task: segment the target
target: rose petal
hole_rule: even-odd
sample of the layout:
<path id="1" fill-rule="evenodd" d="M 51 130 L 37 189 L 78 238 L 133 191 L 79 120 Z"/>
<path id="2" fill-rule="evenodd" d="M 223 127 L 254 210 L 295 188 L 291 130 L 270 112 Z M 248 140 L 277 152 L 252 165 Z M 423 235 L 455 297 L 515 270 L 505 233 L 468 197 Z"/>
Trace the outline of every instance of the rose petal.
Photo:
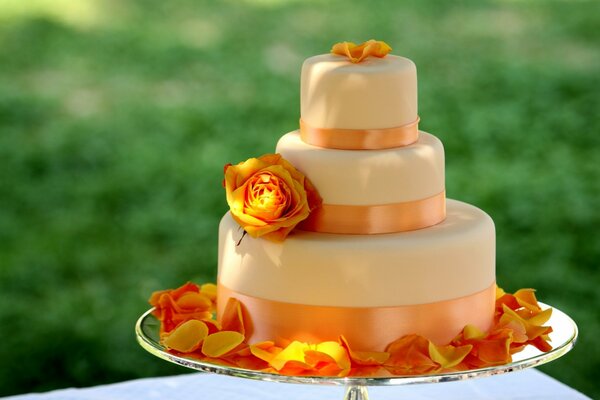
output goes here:
<path id="1" fill-rule="evenodd" d="M 162 339 L 162 344 L 168 349 L 170 349 L 185 353 L 191 352 L 197 349 L 208 334 L 208 328 L 202 321 L 194 320 L 190 320 L 185 322 L 176 328 L 169 334 Z"/>
<path id="2" fill-rule="evenodd" d="M 432 360 L 437 363 L 444 369 L 449 369 L 454 367 L 461 363 L 463 360 L 470 352 L 473 347 L 472 345 L 467 345 L 456 347 L 451 345 L 445 346 L 438 346 L 430 342 L 429 345 L 429 354 Z"/>
<path id="3" fill-rule="evenodd" d="M 200 286 L 200 292 L 206 296 L 212 301 L 216 301 L 217 295 L 217 285 L 216 285 L 212 283 L 207 283 Z"/>
<path id="4" fill-rule="evenodd" d="M 292 361 L 296 361 L 301 363 L 305 363 L 304 351 L 310 349 L 308 344 L 296 341 L 293 341 L 274 357 L 273 357 L 269 363 L 271 366 L 277 370 L 281 370 L 287 362 Z"/>
<path id="5" fill-rule="evenodd" d="M 229 298 L 221 319 L 222 329 L 228 331 L 235 331 L 245 335 L 245 329 L 243 316 L 242 312 L 241 303 L 234 297 Z"/>
<path id="6" fill-rule="evenodd" d="M 349 355 L 352 362 L 357 365 L 366 366 L 372 366 L 381 365 L 387 361 L 390 357 L 390 353 L 384 352 L 369 352 L 355 351 L 351 349 L 349 344 L 344 336 L 340 336 L 339 340 L 340 340 L 341 345 L 345 347 Z"/>
<path id="7" fill-rule="evenodd" d="M 195 310 L 209 310 L 212 304 L 211 300 L 203 294 L 199 293 L 194 293 L 190 292 L 182 295 L 177 301 L 177 305 L 180 309 Z"/>
<path id="8" fill-rule="evenodd" d="M 515 297 L 519 305 L 531 311 L 539 312 L 541 309 L 538 303 L 536 298 L 534 289 L 521 289 L 514 293 L 514 297 Z"/>
<path id="9" fill-rule="evenodd" d="M 258 358 L 270 364 L 273 358 L 283 350 L 278 347 L 274 346 L 274 342 L 268 341 L 267 342 L 263 342 L 252 345 L 250 345 L 250 350 L 253 355 Z"/>
<path id="10" fill-rule="evenodd" d="M 427 339 L 417 335 L 407 335 L 394 342 L 387 347 L 386 351 L 390 353 L 390 358 L 386 361 L 386 366 L 391 371 L 398 374 L 418 374 L 430 372 L 439 368 L 439 365 L 432 360 L 429 356 L 429 343 Z"/>
<path id="11" fill-rule="evenodd" d="M 243 342 L 245 336 L 238 332 L 230 331 L 222 331 L 210 335 L 206 337 L 202 345 L 202 353 L 207 356 L 215 358 L 223 356 L 234 349 Z"/>
<path id="12" fill-rule="evenodd" d="M 343 371 L 350 371 L 350 359 L 346 349 L 337 342 L 329 341 L 327 342 L 323 342 L 316 345 L 315 351 L 326 355 L 333 359 L 337 366 Z"/>

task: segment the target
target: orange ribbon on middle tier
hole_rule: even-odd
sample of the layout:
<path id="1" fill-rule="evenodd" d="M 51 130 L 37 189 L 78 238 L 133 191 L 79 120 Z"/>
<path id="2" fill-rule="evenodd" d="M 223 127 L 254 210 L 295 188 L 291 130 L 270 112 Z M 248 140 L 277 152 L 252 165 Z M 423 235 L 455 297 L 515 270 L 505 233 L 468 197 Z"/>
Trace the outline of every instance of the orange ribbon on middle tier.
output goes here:
<path id="1" fill-rule="evenodd" d="M 300 129 L 301 139 L 306 143 L 320 147 L 345 150 L 378 150 L 406 146 L 415 143 L 418 139 L 418 129 L 419 117 L 411 123 L 397 127 L 378 129 L 350 129 L 328 128 L 319 128 L 311 126 L 300 118 Z"/>
<path id="2" fill-rule="evenodd" d="M 416 230 L 435 225 L 443 221 L 446 216 L 445 190 L 435 195 L 424 199 L 399 203 L 366 206 L 358 205 L 338 205 L 324 204 L 312 211 L 308 218 L 299 224 L 298 229 L 315 232 L 341 234 L 376 234 L 393 233 Z"/>

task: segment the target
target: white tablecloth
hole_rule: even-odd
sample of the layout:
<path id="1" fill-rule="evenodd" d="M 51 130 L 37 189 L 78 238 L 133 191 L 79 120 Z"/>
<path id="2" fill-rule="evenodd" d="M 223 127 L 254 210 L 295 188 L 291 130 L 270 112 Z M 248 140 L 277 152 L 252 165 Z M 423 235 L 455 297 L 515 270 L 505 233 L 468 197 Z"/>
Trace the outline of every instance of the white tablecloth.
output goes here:
<path id="1" fill-rule="evenodd" d="M 344 387 L 275 383 L 250 380 L 211 374 L 194 373 L 179 376 L 143 379 L 96 387 L 77 389 L 72 388 L 39 394 L 29 394 L 3 398 L 14 400 L 158 400 L 182 399 L 191 400 L 217 399 L 240 400 L 254 399 L 315 400 L 321 399 L 342 400 L 345 392 Z M 442 399 L 447 400 L 479 399 L 526 400 L 580 400 L 589 398 L 539 371 L 530 370 L 459 382 L 452 382 L 437 384 L 424 384 L 405 386 L 371 387 L 369 393 L 371 400 L 407 399 L 416 400 Z"/>

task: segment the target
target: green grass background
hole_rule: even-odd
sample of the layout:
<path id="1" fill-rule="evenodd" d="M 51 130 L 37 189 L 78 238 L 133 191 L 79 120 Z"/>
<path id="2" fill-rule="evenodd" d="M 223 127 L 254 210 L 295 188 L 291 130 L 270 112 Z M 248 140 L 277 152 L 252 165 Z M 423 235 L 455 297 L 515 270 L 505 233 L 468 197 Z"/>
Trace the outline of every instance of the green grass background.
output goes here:
<path id="1" fill-rule="evenodd" d="M 591 396 L 599 398 L 600 334 L 600 238 L 600 2 L 587 1 L 496 1 L 490 2 L 233 0 L 229 1 L 1 0 L 0 5 L 0 361 L 0 395 L 106 383 L 147 376 L 186 372 L 146 354 L 135 342 L 132 324 L 147 307 L 146 300 L 152 291 L 177 286 L 188 280 L 202 282 L 215 280 L 217 253 L 217 224 L 226 207 L 222 186 L 222 165 L 271 151 L 280 135 L 296 128 L 299 115 L 299 72 L 303 58 L 328 51 L 334 41 L 386 39 L 397 53 L 415 60 L 419 74 L 419 111 L 422 128 L 437 135 L 445 143 L 448 195 L 484 208 L 497 222 L 497 281 L 508 290 L 534 286 L 542 300 L 568 312 L 581 326 L 580 342 L 572 353 L 540 369 Z"/>

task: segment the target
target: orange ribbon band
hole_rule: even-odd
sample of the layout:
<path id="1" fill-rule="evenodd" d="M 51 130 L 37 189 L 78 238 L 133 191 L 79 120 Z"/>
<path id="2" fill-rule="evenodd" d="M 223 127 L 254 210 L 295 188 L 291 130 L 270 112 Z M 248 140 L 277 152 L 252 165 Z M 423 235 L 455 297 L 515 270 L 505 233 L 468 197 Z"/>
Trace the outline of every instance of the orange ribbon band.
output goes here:
<path id="1" fill-rule="evenodd" d="M 384 307 L 342 307 L 295 304 L 270 300 L 242 294 L 219 284 L 217 305 L 219 318 L 223 315 L 224 308 L 229 298 L 233 297 L 240 301 L 250 326 L 245 326 L 248 343 L 272 340 L 280 344 L 293 340 L 312 343 L 320 343 L 326 341 L 337 341 L 340 335 L 344 335 L 352 348 L 362 351 L 383 351 L 388 344 L 404 335 L 417 334 L 425 337 L 438 345 L 448 344 L 468 323 L 485 332 L 493 325 L 496 289 L 495 284 L 479 292 L 460 298 L 425 304 Z"/>
<path id="2" fill-rule="evenodd" d="M 443 221 L 446 216 L 445 190 L 437 194 L 425 199 L 399 203 L 367 206 L 323 204 L 311 212 L 308 218 L 299 224 L 298 229 L 315 232 L 341 234 L 374 234 L 395 233 L 420 229 L 435 225 Z"/>
<path id="3" fill-rule="evenodd" d="M 318 128 L 309 126 L 306 122 L 300 119 L 300 128 L 301 138 L 304 142 L 315 146 L 327 148 L 347 150 L 372 150 L 385 149 L 406 146 L 415 143 L 418 139 L 418 129 L 419 117 L 415 121 L 409 124 L 397 127 L 380 129 L 352 129 Z"/>

